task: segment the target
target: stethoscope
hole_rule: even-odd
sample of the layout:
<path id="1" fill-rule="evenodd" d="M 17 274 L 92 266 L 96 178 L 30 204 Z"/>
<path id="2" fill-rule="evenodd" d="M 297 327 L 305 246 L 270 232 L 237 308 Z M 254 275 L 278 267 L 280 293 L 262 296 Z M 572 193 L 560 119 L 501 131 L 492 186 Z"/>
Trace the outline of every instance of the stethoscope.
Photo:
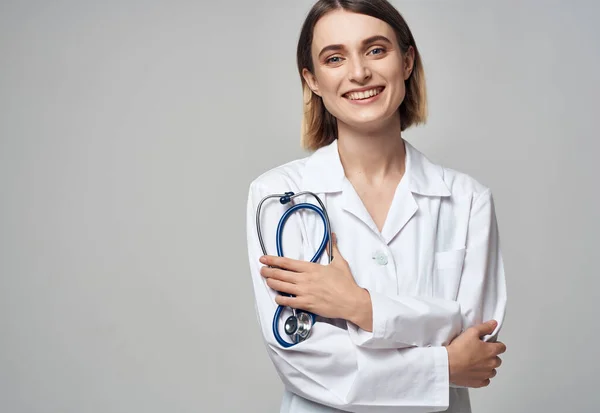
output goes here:
<path id="1" fill-rule="evenodd" d="M 302 209 L 308 209 L 314 211 L 322 218 L 324 226 L 324 235 L 321 243 L 315 254 L 310 261 L 314 263 L 318 261 L 325 250 L 328 242 L 331 238 L 331 228 L 329 218 L 325 206 L 319 197 L 315 194 L 311 192 L 306 191 L 295 194 L 292 192 L 287 192 L 284 194 L 275 194 L 264 197 L 260 202 L 257 208 L 256 219 L 257 232 L 263 254 L 268 256 L 264 243 L 261 230 L 260 212 L 262 205 L 267 199 L 274 198 L 279 198 L 280 203 L 284 205 L 291 202 L 294 198 L 304 195 L 311 195 L 318 201 L 320 208 L 314 204 L 306 203 L 300 203 L 293 206 L 286 210 L 282 216 L 277 227 L 276 238 L 276 246 L 278 256 L 283 257 L 282 240 L 283 227 L 292 213 Z M 285 307 L 279 304 L 275 312 L 272 325 L 273 333 L 277 341 L 282 347 L 289 348 L 307 339 L 316 321 L 316 316 L 310 312 L 291 308 L 293 314 L 285 322 L 284 327 L 285 333 L 293 340 L 293 344 L 286 341 L 280 336 L 278 325 L 281 314 Z M 332 251 L 332 246 L 329 242 L 328 250 L 329 262 L 333 260 Z M 283 295 L 290 295 L 281 293 Z"/>

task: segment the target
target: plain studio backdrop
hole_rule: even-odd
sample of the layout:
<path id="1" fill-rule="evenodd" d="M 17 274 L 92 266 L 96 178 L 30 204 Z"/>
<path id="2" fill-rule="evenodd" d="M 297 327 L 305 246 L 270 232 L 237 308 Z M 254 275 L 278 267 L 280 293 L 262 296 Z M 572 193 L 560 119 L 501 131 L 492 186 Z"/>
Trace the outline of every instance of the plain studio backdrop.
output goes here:
<path id="1" fill-rule="evenodd" d="M 4 413 L 211 412 L 278 412 L 282 386 L 263 346 L 255 316 L 245 237 L 245 210 L 249 182 L 267 169 L 307 154 L 300 147 L 301 91 L 294 60 L 299 28 L 313 0 L 226 1 L 13 1 L 0 3 L 0 411 Z M 600 87 L 599 4 L 591 1 L 488 2 L 472 1 L 394 1 L 413 31 L 424 59 L 430 100 L 429 124 L 407 132 L 405 137 L 434 161 L 467 173 L 493 189 L 508 280 L 509 302 L 505 326 L 499 338 L 509 346 L 501 369 L 489 388 L 471 391 L 474 412 L 499 413 L 511 412 L 594 413 L 600 410 L 598 330 L 600 201 L 598 124 Z"/>

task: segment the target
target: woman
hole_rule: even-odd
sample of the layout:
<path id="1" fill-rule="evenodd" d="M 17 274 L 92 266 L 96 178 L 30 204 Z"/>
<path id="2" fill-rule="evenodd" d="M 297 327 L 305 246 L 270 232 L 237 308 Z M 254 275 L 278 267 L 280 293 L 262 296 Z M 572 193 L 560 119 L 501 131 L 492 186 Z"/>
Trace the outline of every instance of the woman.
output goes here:
<path id="1" fill-rule="evenodd" d="M 426 120 L 425 74 L 412 33 L 399 13 L 386 0 L 319 0 L 312 8 L 302 28 L 297 56 L 305 97 L 304 127 L 302 133 L 304 147 L 314 151 L 312 155 L 272 169 L 251 182 L 248 203 L 248 249 L 258 317 L 269 354 L 285 386 L 281 412 L 393 412 L 470 411 L 468 388 L 486 386 L 496 373 L 505 344 L 494 342 L 503 320 L 506 301 L 505 278 L 491 191 L 466 174 L 435 165 L 402 138 L 402 130 Z M 257 207 L 263 196 L 287 192 L 313 191 L 325 202 L 334 233 L 333 262 L 329 265 L 326 253 L 318 263 L 308 263 L 323 235 L 321 219 L 312 212 L 298 212 L 289 219 L 283 234 L 286 258 L 262 255 L 254 220 Z M 320 317 L 308 339 L 288 348 L 281 347 L 272 334 L 271 323 L 277 304 L 312 312 Z M 262 230 L 267 251 L 275 251 L 275 228 L 286 207 L 276 201 L 262 205 Z"/>

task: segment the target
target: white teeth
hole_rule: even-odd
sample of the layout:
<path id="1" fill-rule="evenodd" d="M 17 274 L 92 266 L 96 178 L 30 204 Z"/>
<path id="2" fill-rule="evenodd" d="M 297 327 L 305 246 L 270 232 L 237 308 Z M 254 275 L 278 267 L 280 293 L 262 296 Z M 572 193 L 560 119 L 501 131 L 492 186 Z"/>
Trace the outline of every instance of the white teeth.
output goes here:
<path id="1" fill-rule="evenodd" d="M 360 92 L 355 92 L 347 93 L 345 96 L 351 100 L 359 100 L 368 98 L 378 94 L 384 89 L 382 88 L 377 88 L 369 90 Z"/>

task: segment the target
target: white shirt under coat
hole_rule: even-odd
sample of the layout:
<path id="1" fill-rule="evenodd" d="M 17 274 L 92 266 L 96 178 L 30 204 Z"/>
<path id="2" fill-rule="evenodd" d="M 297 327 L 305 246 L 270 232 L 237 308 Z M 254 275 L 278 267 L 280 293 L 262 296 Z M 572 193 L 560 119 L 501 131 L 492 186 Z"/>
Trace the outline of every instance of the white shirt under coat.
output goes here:
<path id="1" fill-rule="evenodd" d="M 451 386 L 449 382 L 447 344 L 469 326 L 492 319 L 498 320 L 498 328 L 488 339 L 495 338 L 502 325 L 506 303 L 506 285 L 493 200 L 490 190 L 468 175 L 434 164 L 405 140 L 406 156 L 405 173 L 397 188 L 383 228 L 380 232 L 350 182 L 345 178 L 336 141 L 305 158 L 293 161 L 266 172 L 251 183 L 247 209 L 247 239 L 257 315 L 268 353 L 285 387 L 281 409 L 281 413 L 350 412 L 379 413 L 414 413 L 441 411 L 471 413 L 468 389 Z M 333 230 L 337 234 L 339 251 L 348 262 L 357 284 L 370 292 L 373 309 L 373 332 L 366 332 L 350 322 L 319 318 L 307 340 L 290 348 L 282 348 L 273 337 L 271 323 L 277 306 L 274 299 L 277 293 L 268 287 L 260 273 L 262 253 L 256 231 L 255 218 L 257 205 L 265 195 L 288 192 L 311 191 L 319 195 L 326 206 Z M 283 237 L 284 254 L 291 258 L 309 260 L 323 237 L 323 223 L 315 212 L 303 210 L 292 215 L 285 226 Z M 275 231 L 281 215 L 288 207 L 274 199 L 263 203 L 261 227 L 268 254 L 276 256 Z M 306 196 L 294 201 L 317 203 L 312 197 Z M 281 325 L 281 336 L 290 342 Z M 327 264 L 326 252 L 319 263 Z"/>

